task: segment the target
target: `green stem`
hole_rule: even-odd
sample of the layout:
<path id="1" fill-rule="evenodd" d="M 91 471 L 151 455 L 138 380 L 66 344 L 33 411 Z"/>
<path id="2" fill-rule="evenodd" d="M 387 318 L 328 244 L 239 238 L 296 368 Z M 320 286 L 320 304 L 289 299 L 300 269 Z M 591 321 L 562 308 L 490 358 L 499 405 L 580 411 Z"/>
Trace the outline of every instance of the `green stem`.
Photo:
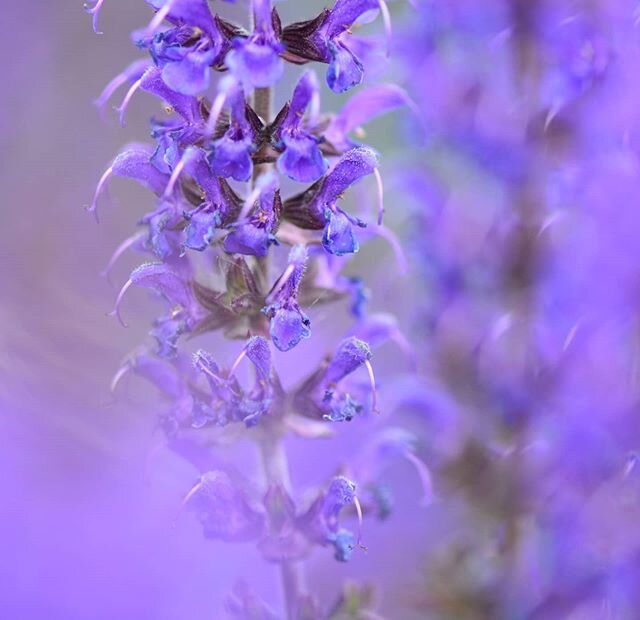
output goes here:
<path id="1" fill-rule="evenodd" d="M 287 457 L 281 437 L 272 432 L 268 432 L 263 438 L 260 445 L 263 466 L 268 485 L 281 485 L 287 493 L 291 494 L 291 483 Z M 297 616 L 299 596 L 304 587 L 302 568 L 300 564 L 290 561 L 285 561 L 280 564 L 280 571 L 284 602 L 287 620 L 296 620 Z"/>
<path id="2" fill-rule="evenodd" d="M 287 493 L 291 494 L 291 482 L 287 457 L 280 433 L 269 428 L 260 443 L 260 449 L 265 476 L 269 485 L 281 485 Z M 289 561 L 280 563 L 280 572 L 287 620 L 296 620 L 299 596 L 303 586 L 302 570 L 299 564 Z M 253 100 L 253 109 L 266 125 L 271 122 L 273 93 L 271 88 L 259 88 L 254 91 Z M 265 294 L 269 288 L 269 257 L 257 259 Z M 265 164 L 254 167 L 253 182 L 255 184 L 256 179 L 270 168 L 273 164 Z M 252 22 L 254 17 L 252 12 L 251 16 Z"/>

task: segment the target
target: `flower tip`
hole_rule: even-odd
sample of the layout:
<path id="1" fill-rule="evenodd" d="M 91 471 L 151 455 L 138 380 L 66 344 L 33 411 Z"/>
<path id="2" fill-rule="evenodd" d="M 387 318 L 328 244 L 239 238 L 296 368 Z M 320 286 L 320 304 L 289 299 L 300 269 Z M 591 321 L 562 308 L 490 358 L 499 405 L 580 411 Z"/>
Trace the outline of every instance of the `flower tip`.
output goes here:
<path id="1" fill-rule="evenodd" d="M 132 368 L 130 363 L 125 363 L 122 367 L 118 369 L 112 380 L 110 384 L 110 390 L 113 394 L 115 392 L 122 379 Z"/>
<path id="2" fill-rule="evenodd" d="M 120 311 L 120 307 L 124 296 L 133 283 L 132 279 L 129 279 L 122 288 L 119 293 L 116 300 L 115 307 L 108 315 L 112 317 L 115 316 L 124 328 L 128 328 L 128 326 L 123 319 Z"/>
<path id="3" fill-rule="evenodd" d="M 100 35 L 104 33 L 99 30 L 98 21 L 101 8 L 105 0 L 97 0 L 93 6 L 90 6 L 88 2 L 85 2 L 84 7 L 85 11 L 93 17 L 92 26 L 95 34 Z"/>

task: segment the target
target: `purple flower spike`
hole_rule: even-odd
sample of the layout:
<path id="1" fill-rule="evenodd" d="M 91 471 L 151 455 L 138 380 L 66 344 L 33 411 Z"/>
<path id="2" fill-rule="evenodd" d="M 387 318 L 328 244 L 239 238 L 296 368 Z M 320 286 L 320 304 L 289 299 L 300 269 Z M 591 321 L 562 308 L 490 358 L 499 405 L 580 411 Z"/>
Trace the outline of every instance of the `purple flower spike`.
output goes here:
<path id="1" fill-rule="evenodd" d="M 271 0 L 253 0 L 253 6 L 255 18 L 255 28 L 253 34 L 247 39 L 237 38 L 232 41 L 232 47 L 226 58 L 226 63 L 236 78 L 248 89 L 269 87 L 273 85 L 281 78 L 284 68 L 283 61 L 279 56 L 284 48 L 278 39 L 273 26 Z"/>
<path id="2" fill-rule="evenodd" d="M 275 235 L 279 221 L 282 205 L 277 183 L 277 177 L 272 174 L 265 174 L 258 179 L 255 189 L 246 201 L 243 211 L 251 207 L 257 198 L 257 204 L 247 219 L 240 215 L 238 223 L 226 237 L 224 243 L 225 252 L 263 257 L 267 255 L 270 246 L 277 243 Z"/>
<path id="3" fill-rule="evenodd" d="M 252 154 L 255 149 L 254 144 L 255 137 L 253 129 L 247 119 L 244 92 L 239 88 L 233 88 L 227 97 L 230 109 L 230 125 L 224 136 L 214 142 L 212 152 L 209 157 L 209 163 L 214 174 L 219 177 L 230 178 L 242 182 L 248 181 L 251 177 L 253 171 Z"/>
<path id="4" fill-rule="evenodd" d="M 318 88 L 317 79 L 314 72 L 306 71 L 299 81 L 294 91 L 287 115 L 280 128 L 280 140 L 284 150 L 278 161 L 278 170 L 293 180 L 300 182 L 312 182 L 317 180 L 326 172 L 328 165 L 319 148 L 317 139 L 304 129 L 303 119 L 305 111 L 309 105 L 318 95 Z"/>
<path id="5" fill-rule="evenodd" d="M 233 483 L 226 473 L 219 471 L 210 471 L 203 475 L 184 500 L 184 505 L 194 511 L 203 528 L 204 537 L 231 542 L 243 542 L 253 540 L 259 537 L 264 525 L 264 516 L 250 506 L 244 494 Z"/>
<path id="6" fill-rule="evenodd" d="M 310 336 L 310 320 L 298 304 L 297 298 L 301 281 L 303 277 L 307 261 L 307 249 L 300 245 L 295 247 L 290 251 L 288 267 L 267 297 L 267 306 L 262 310 L 270 318 L 270 334 L 275 346 L 281 351 L 286 352 L 295 347 L 301 340 Z"/>

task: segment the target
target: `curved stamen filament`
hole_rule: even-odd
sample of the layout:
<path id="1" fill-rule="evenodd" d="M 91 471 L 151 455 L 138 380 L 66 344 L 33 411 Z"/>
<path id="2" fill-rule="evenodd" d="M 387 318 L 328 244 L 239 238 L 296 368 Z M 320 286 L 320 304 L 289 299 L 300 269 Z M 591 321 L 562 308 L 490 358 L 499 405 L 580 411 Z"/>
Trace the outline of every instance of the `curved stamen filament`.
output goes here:
<path id="1" fill-rule="evenodd" d="M 148 36 L 152 36 L 164 20 L 169 13 L 175 1 L 176 0 L 167 0 L 163 6 L 158 10 L 150 22 L 145 30 L 145 34 Z"/>
<path id="2" fill-rule="evenodd" d="M 404 353 L 408 360 L 411 368 L 414 372 L 417 368 L 417 362 L 415 352 L 409 341 L 399 329 L 394 329 L 391 339 L 400 349 Z"/>
<path id="3" fill-rule="evenodd" d="M 92 23 L 93 29 L 96 34 L 103 34 L 98 28 L 98 24 L 99 14 L 103 4 L 105 0 L 97 0 L 94 6 L 90 8 L 86 2 L 84 7 L 87 12 L 92 16 Z"/>
<path id="4" fill-rule="evenodd" d="M 114 393 L 122 379 L 132 368 L 129 362 L 121 366 L 114 376 L 110 384 L 110 391 Z"/>
<path id="5" fill-rule="evenodd" d="M 232 378 L 237 368 L 246 355 L 247 355 L 246 348 L 244 348 L 238 356 L 234 362 L 227 376 L 228 380 Z"/>
<path id="6" fill-rule="evenodd" d="M 391 53 L 392 32 L 392 28 L 391 17 L 387 6 L 385 0 L 378 0 L 379 6 L 381 13 L 384 25 L 385 34 L 386 42 L 386 57 L 389 58 Z"/>
<path id="7" fill-rule="evenodd" d="M 389 229 L 382 225 L 380 225 L 375 229 L 375 233 L 387 241 L 391 247 L 394 253 L 398 267 L 402 275 L 406 275 L 408 271 L 408 263 L 401 244 L 395 234 Z"/>
<path id="8" fill-rule="evenodd" d="M 408 450 L 404 454 L 405 458 L 413 465 L 420 479 L 423 490 L 423 497 L 422 501 L 423 505 L 428 505 L 432 503 L 435 498 L 431 475 L 429 470 L 423 461 L 418 458 L 414 453 Z"/>
<path id="9" fill-rule="evenodd" d="M 201 477 L 197 483 L 193 486 L 183 499 L 181 503 L 183 509 L 187 504 L 203 486 L 203 481 Z"/>
<path id="10" fill-rule="evenodd" d="M 244 203 L 241 211 L 237 220 L 240 224 L 246 219 L 254 204 L 259 198 L 261 194 L 261 187 L 255 187 L 248 196 Z"/>
<path id="11" fill-rule="evenodd" d="M 97 202 L 99 197 L 103 191 L 108 179 L 112 176 L 113 172 L 113 166 L 109 166 L 100 179 L 97 186 L 93 199 L 91 206 L 88 209 L 88 211 L 94 213 L 97 222 L 98 221 Z"/>
<path id="12" fill-rule="evenodd" d="M 378 201 L 378 208 L 377 223 L 381 227 L 383 218 L 385 212 L 384 201 L 384 187 L 382 178 L 379 170 L 375 167 L 374 174 L 377 183 Z"/>
<path id="13" fill-rule="evenodd" d="M 368 373 L 371 386 L 372 394 L 372 409 L 374 413 L 379 413 L 378 406 L 377 394 L 375 378 L 373 367 L 369 360 L 365 360 L 364 363 Z"/>
<path id="14" fill-rule="evenodd" d="M 228 95 L 228 90 L 220 93 L 215 98 L 209 114 L 205 128 L 204 135 L 208 137 L 212 136 L 214 134 L 217 122 L 226 102 Z"/>
<path id="15" fill-rule="evenodd" d="M 363 512 L 361 504 L 357 496 L 355 495 L 353 500 L 356 510 L 358 521 L 358 526 L 356 542 L 357 546 L 366 551 L 367 551 L 367 547 L 362 544 L 363 515 Z"/>
<path id="16" fill-rule="evenodd" d="M 121 126 L 124 127 L 125 125 L 125 114 L 128 107 L 135 93 L 140 87 L 142 83 L 144 76 L 143 76 L 134 83 L 130 88 L 126 94 L 121 105 L 115 109 L 119 114 L 119 121 Z"/>
<path id="17" fill-rule="evenodd" d="M 173 191 L 175 185 L 179 177 L 182 173 L 189 160 L 193 158 L 194 152 L 191 148 L 187 148 L 184 153 L 180 160 L 173 170 L 164 192 L 163 197 L 168 197 Z"/>
<path id="18" fill-rule="evenodd" d="M 120 307 L 123 299 L 126 293 L 133 284 L 133 280 L 129 279 L 122 288 L 119 293 L 117 297 L 114 309 L 108 316 L 116 316 L 119 321 L 124 328 L 129 327 L 124 321 L 121 315 L 120 311 Z"/>
<path id="19" fill-rule="evenodd" d="M 102 277 L 110 278 L 110 274 L 115 264 L 123 254 L 145 236 L 145 233 L 141 231 L 125 239 L 116 249 L 112 255 L 106 267 L 101 273 Z"/>
<path id="20" fill-rule="evenodd" d="M 198 369 L 219 384 L 223 384 L 224 382 L 222 378 L 217 375 L 203 364 L 200 358 L 197 363 Z"/>
<path id="21" fill-rule="evenodd" d="M 144 73 L 149 66 L 148 60 L 140 60 L 133 63 L 126 69 L 112 79 L 105 87 L 94 103 L 98 108 L 102 116 L 104 113 L 104 109 L 108 101 L 119 88 L 134 78 Z"/>
<path id="22" fill-rule="evenodd" d="M 265 299 L 266 304 L 270 304 L 274 301 L 276 296 L 282 289 L 296 268 L 296 264 L 290 263 L 287 267 L 283 273 L 273 286 L 271 290 L 268 294 Z"/>

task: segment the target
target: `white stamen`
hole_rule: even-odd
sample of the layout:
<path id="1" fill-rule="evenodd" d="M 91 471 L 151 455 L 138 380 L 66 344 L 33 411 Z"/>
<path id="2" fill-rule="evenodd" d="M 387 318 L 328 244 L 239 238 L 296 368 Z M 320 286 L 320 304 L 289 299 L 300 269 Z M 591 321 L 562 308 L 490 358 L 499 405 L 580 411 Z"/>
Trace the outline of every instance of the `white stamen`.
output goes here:
<path id="1" fill-rule="evenodd" d="M 104 108 L 111 97 L 118 89 L 128 81 L 127 77 L 124 73 L 120 73 L 109 82 L 103 90 L 98 98 L 94 102 L 102 116 L 104 113 Z"/>
<path id="2" fill-rule="evenodd" d="M 566 352 L 571 345 L 578 331 L 581 327 L 582 319 L 579 319 L 573 326 L 570 330 L 563 344 L 562 349 L 563 352 Z"/>
<path id="3" fill-rule="evenodd" d="M 321 99 L 320 94 L 318 90 L 314 90 L 310 103 L 309 109 L 308 124 L 312 128 L 316 126 L 318 123 L 321 112 Z"/>
<path id="4" fill-rule="evenodd" d="M 134 94 L 140 87 L 142 83 L 144 76 L 139 79 L 132 85 L 127 93 L 124 98 L 122 104 L 115 109 L 119 114 L 120 125 L 124 128 L 125 124 L 124 118 L 127 108 L 131 101 Z"/>
<path id="5" fill-rule="evenodd" d="M 257 185 L 251 192 L 245 201 L 237 221 L 241 223 L 245 220 L 252 208 L 255 203 L 259 198 L 261 194 L 261 188 Z"/>
<path id="6" fill-rule="evenodd" d="M 365 551 L 367 551 L 367 547 L 362 544 L 363 515 L 363 512 L 361 504 L 357 496 L 354 496 L 354 503 L 356 510 L 358 521 L 358 527 L 356 543 L 359 547 Z"/>
<path id="7" fill-rule="evenodd" d="M 180 160 L 173 170 L 164 192 L 163 197 L 166 198 L 172 193 L 175 185 L 179 177 L 183 171 L 185 167 L 188 162 L 192 157 L 194 153 L 193 149 L 187 148 L 184 153 Z"/>
<path id="8" fill-rule="evenodd" d="M 103 174 L 98 183 L 91 206 L 88 209 L 89 212 L 93 212 L 96 218 L 96 221 L 98 221 L 97 203 L 98 199 L 104 188 L 106 183 L 111 176 L 113 172 L 113 166 L 110 166 Z"/>
<path id="9" fill-rule="evenodd" d="M 405 354 L 408 359 L 411 369 L 415 372 L 417 369 L 417 362 L 415 352 L 413 348 L 410 343 L 404 335 L 399 329 L 393 331 L 391 339 L 401 350 Z"/>
<path id="10" fill-rule="evenodd" d="M 145 36 L 152 36 L 160 25 L 161 25 L 165 18 L 169 13 L 175 0 L 167 0 L 163 6 L 157 11 L 153 18 L 148 25 L 144 32 Z"/>
<path id="11" fill-rule="evenodd" d="M 389 229 L 382 225 L 380 225 L 375 229 L 375 233 L 387 241 L 390 245 L 393 251 L 401 274 L 406 275 L 408 271 L 408 263 L 401 244 L 395 234 Z"/>
<path id="12" fill-rule="evenodd" d="M 116 373 L 113 378 L 111 382 L 110 387 L 111 392 L 115 392 L 116 389 L 122 379 L 131 369 L 131 365 L 128 363 L 122 366 Z"/>
<path id="13" fill-rule="evenodd" d="M 553 121 L 562 109 L 563 105 L 562 102 L 557 101 L 550 107 L 546 116 L 544 124 L 544 132 L 546 132 Z"/>
<path id="14" fill-rule="evenodd" d="M 203 479 L 201 478 L 191 489 L 184 498 L 181 504 L 184 509 L 187 504 L 203 486 Z"/>
<path id="15" fill-rule="evenodd" d="M 92 23 L 93 29 L 96 34 L 103 34 L 103 32 L 98 29 L 98 20 L 100 11 L 103 4 L 105 0 L 97 0 L 96 4 L 90 9 L 85 2 L 85 9 L 93 18 Z"/>
<path id="16" fill-rule="evenodd" d="M 385 31 L 386 43 L 386 57 L 389 58 L 391 53 L 392 29 L 391 17 L 387 6 L 385 0 L 378 0 L 379 6 L 381 13 L 383 21 Z"/>
<path id="17" fill-rule="evenodd" d="M 378 210 L 377 223 L 381 227 L 383 218 L 385 212 L 384 201 L 384 187 L 382 178 L 378 168 L 374 168 L 374 175 L 377 183 L 378 199 Z"/>
<path id="18" fill-rule="evenodd" d="M 104 109 L 108 101 L 119 88 L 130 80 L 133 76 L 128 75 L 128 72 L 131 68 L 131 66 L 113 78 L 105 87 L 98 98 L 93 102 L 98 108 L 102 117 L 104 114 Z M 134 65 L 140 64 L 141 67 L 144 66 L 142 73 L 148 68 L 148 63 L 145 61 L 137 61 Z"/>
<path id="19" fill-rule="evenodd" d="M 145 233 L 143 232 L 139 232 L 124 240 L 116 249 L 112 255 L 106 267 L 100 274 L 110 280 L 110 273 L 118 259 L 130 248 L 138 241 L 144 237 Z"/>
<path id="20" fill-rule="evenodd" d="M 292 274 L 296 267 L 294 264 L 290 263 L 280 277 L 276 282 L 269 293 L 265 298 L 265 302 L 267 305 L 273 303 L 275 297 L 280 291 L 286 283 Z"/>
<path id="21" fill-rule="evenodd" d="M 404 454 L 405 458 L 413 465 L 420 479 L 423 490 L 423 495 L 422 504 L 426 506 L 431 504 L 435 498 L 431 476 L 429 470 L 423 461 L 420 460 L 414 453 L 408 450 Z"/>
<path id="22" fill-rule="evenodd" d="M 198 369 L 214 380 L 217 384 L 222 384 L 224 383 L 223 379 L 214 373 L 202 363 L 200 359 L 198 359 L 197 365 Z"/>
<path id="23" fill-rule="evenodd" d="M 238 356 L 234 362 L 227 376 L 227 379 L 231 379 L 235 372 L 237 368 L 246 355 L 247 354 L 246 349 L 245 347 Z"/>
<path id="24" fill-rule="evenodd" d="M 123 327 L 129 327 L 122 318 L 120 311 L 120 306 L 125 294 L 133 284 L 133 282 L 130 278 L 125 284 L 120 291 L 116 300 L 115 306 L 113 311 L 108 316 L 116 316 Z"/>
<path id="25" fill-rule="evenodd" d="M 371 387 L 372 391 L 372 409 L 374 413 L 379 413 L 377 405 L 377 394 L 375 378 L 373 367 L 369 360 L 365 360 L 364 363 L 368 373 Z"/>
<path id="26" fill-rule="evenodd" d="M 228 95 L 228 90 L 220 93 L 215 98 L 209 114 L 205 128 L 204 135 L 208 137 L 212 136 L 214 134 L 217 122 L 226 102 Z"/>

